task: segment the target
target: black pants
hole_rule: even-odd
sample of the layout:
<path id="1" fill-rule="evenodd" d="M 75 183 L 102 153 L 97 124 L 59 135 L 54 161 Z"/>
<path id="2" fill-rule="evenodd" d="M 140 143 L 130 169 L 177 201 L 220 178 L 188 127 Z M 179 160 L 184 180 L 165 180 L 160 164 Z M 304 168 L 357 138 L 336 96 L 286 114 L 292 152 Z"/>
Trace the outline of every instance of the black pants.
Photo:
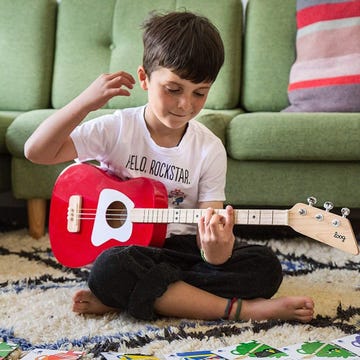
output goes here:
<path id="1" fill-rule="evenodd" d="M 89 278 L 89 288 L 100 301 L 108 306 L 127 311 L 137 319 L 150 320 L 157 318 L 153 307 L 154 301 L 166 291 L 169 284 L 180 280 L 219 296 L 227 298 L 237 297 L 242 299 L 263 298 L 271 298 L 278 289 L 282 280 L 282 268 L 275 254 L 267 247 L 236 242 L 234 248 L 232 257 L 224 264 L 217 266 L 211 265 L 203 261 L 196 243 L 196 236 L 175 236 L 166 240 L 164 248 L 134 246 L 122 247 L 113 247 L 103 252 L 95 261 Z"/>

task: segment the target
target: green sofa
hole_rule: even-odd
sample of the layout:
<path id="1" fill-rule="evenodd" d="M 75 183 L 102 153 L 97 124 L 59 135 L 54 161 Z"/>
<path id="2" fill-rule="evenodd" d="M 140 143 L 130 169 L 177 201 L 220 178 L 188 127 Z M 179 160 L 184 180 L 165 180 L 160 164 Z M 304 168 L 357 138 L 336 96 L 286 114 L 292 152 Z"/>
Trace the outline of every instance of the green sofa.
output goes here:
<path id="1" fill-rule="evenodd" d="M 360 130 L 360 115 L 352 113 L 292 113 L 280 112 L 288 106 L 287 90 L 290 68 L 295 59 L 296 13 L 296 0 L 249 0 L 245 13 L 241 0 L 62 0 L 58 3 L 54 0 L 1 0 L 0 5 L 0 50 L 2 54 L 0 72 L 0 191 L 7 191 L 10 187 L 15 198 L 27 200 L 30 234 L 36 238 L 45 233 L 46 205 L 51 196 L 52 187 L 59 173 L 67 164 L 44 166 L 31 163 L 23 156 L 24 143 L 37 126 L 50 114 L 68 102 L 101 73 L 124 69 L 134 74 L 141 61 L 142 49 L 140 24 L 152 9 L 164 10 L 185 9 L 201 13 L 210 18 L 219 28 L 225 44 L 226 60 L 206 104 L 206 109 L 197 117 L 224 141 L 228 153 L 227 202 L 239 207 L 289 207 L 313 194 L 321 201 L 332 200 L 336 206 L 360 207 L 360 192 L 357 184 L 360 173 L 360 147 L 356 145 Z M 102 109 L 90 114 L 89 118 L 121 108 L 143 104 L 147 95 L 138 86 L 129 98 L 113 99 Z M 3 33 L 8 41 L 3 43 Z"/>

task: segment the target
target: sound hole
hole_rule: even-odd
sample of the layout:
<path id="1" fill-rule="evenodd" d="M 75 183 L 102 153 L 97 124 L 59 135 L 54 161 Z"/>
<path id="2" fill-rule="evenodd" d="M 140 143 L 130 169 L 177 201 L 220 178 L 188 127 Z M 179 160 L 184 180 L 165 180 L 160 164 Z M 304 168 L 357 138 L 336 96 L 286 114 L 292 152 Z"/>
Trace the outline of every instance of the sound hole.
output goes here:
<path id="1" fill-rule="evenodd" d="M 113 228 L 120 228 L 124 223 L 127 217 L 127 213 L 125 205 L 121 202 L 119 201 L 115 201 L 107 208 L 106 215 L 106 220 L 109 226 Z"/>

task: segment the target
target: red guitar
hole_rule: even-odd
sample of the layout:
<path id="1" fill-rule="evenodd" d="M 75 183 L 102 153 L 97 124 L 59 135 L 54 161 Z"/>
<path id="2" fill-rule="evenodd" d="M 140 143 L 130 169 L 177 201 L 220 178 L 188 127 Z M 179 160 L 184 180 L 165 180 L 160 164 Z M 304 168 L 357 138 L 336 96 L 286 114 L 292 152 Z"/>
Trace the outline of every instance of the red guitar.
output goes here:
<path id="1" fill-rule="evenodd" d="M 166 189 L 161 182 L 142 177 L 123 181 L 90 164 L 73 164 L 65 169 L 58 178 L 54 187 L 51 201 L 49 225 L 49 233 L 52 249 L 59 262 L 68 267 L 79 267 L 91 263 L 104 250 L 111 247 L 135 244 L 145 246 L 162 246 L 165 239 L 167 223 L 197 223 L 205 210 L 199 209 L 169 209 Z M 349 221 L 346 217 L 333 214 L 328 211 L 321 210 L 313 206 L 299 203 L 289 210 L 247 210 L 243 209 L 235 210 L 235 224 L 274 225 L 286 225 L 307 236 L 353 254 L 359 254 L 358 246 Z M 226 210 L 216 210 L 221 213 Z"/>

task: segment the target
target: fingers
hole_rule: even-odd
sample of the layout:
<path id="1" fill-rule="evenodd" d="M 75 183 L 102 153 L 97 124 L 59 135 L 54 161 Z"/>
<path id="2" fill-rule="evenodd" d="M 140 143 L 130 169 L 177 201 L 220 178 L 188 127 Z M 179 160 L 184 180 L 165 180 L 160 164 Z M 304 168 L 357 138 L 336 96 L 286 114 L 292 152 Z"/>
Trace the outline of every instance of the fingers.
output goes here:
<path id="1" fill-rule="evenodd" d="M 232 228 L 234 226 L 235 222 L 235 213 L 233 207 L 229 205 L 227 205 L 226 208 L 226 218 L 225 225 L 228 226 Z"/>
<path id="2" fill-rule="evenodd" d="M 233 246 L 235 239 L 233 232 L 233 227 L 234 219 L 233 215 L 234 211 L 231 207 L 227 207 L 225 212 L 223 211 L 215 210 L 211 208 L 206 209 L 198 224 L 200 247 L 206 255 L 206 261 L 212 264 L 221 264 L 228 260 L 231 257 Z"/>
<path id="3" fill-rule="evenodd" d="M 132 83 L 135 84 L 135 80 L 133 76 L 129 73 L 124 71 L 117 71 L 119 72 L 110 73 L 109 76 L 113 78 L 121 77 L 126 78 Z"/>
<path id="4" fill-rule="evenodd" d="M 214 211 L 215 210 L 211 208 L 207 208 L 209 209 L 206 209 L 204 215 L 199 219 L 198 223 L 198 227 L 201 234 L 203 234 L 206 232 L 204 231 L 209 231 L 210 222 L 211 222 Z"/>
<path id="5" fill-rule="evenodd" d="M 120 71 L 112 74 L 110 74 L 110 78 L 112 82 L 117 82 L 131 89 L 135 83 L 135 79 L 134 78 L 131 74 L 128 73 L 123 71 Z"/>
<path id="6" fill-rule="evenodd" d="M 231 228 L 234 224 L 234 209 L 230 206 L 228 205 L 225 210 L 226 210 L 225 215 L 222 215 L 214 210 L 213 208 L 208 208 L 202 218 L 202 222 L 207 226 L 213 225 L 212 226 L 221 224 L 225 226 L 230 226 Z"/>
<path id="7" fill-rule="evenodd" d="M 210 226 L 209 225 L 213 217 L 214 211 L 214 209 L 213 208 L 210 208 L 206 209 L 205 215 L 203 217 L 203 221 L 206 226 Z"/>
<path id="8" fill-rule="evenodd" d="M 220 230 L 225 230 L 232 231 L 234 223 L 234 211 L 231 206 L 227 206 L 225 215 L 222 215 L 212 208 L 206 209 L 205 213 L 201 218 L 198 223 L 199 229 L 201 233 L 210 232 L 216 234 Z"/>
<path id="9" fill-rule="evenodd" d="M 123 71 L 113 73 L 109 74 L 104 74 L 101 76 L 104 83 L 104 87 L 111 92 L 111 96 L 120 95 L 125 96 L 129 96 L 130 92 L 124 88 L 132 89 L 135 83 L 135 79 L 132 75 L 128 73 Z"/>
<path id="10" fill-rule="evenodd" d="M 132 75 L 122 71 L 112 74 L 113 78 L 112 79 L 109 83 L 110 86 L 115 89 L 118 89 L 118 95 L 129 96 L 130 92 L 123 87 L 125 87 L 129 89 L 132 89 L 134 84 L 135 84 L 135 80 Z"/>

